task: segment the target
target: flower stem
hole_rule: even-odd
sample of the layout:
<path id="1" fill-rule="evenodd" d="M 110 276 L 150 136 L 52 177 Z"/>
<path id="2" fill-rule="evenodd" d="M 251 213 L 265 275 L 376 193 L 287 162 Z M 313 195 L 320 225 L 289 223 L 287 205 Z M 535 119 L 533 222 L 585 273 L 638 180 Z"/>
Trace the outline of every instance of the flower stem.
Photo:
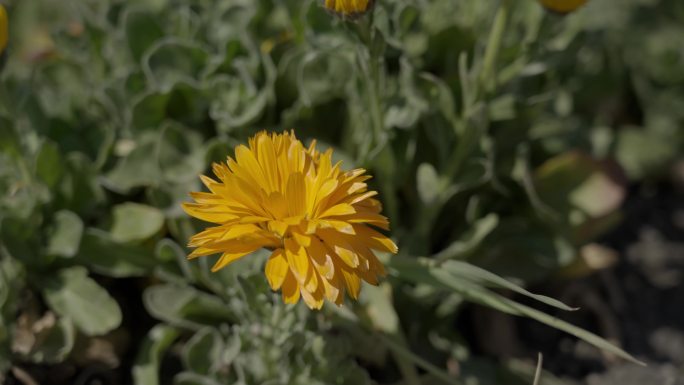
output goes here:
<path id="1" fill-rule="evenodd" d="M 462 384 L 455 378 L 450 375 L 440 368 L 412 352 L 405 347 L 382 334 L 380 337 L 387 347 L 391 349 L 395 355 L 411 361 L 435 377 L 447 384 L 456 385 Z"/>
<path id="2" fill-rule="evenodd" d="M 495 18 L 493 26 L 491 30 L 485 50 L 483 66 L 480 76 L 481 83 L 484 85 L 485 91 L 489 91 L 496 83 L 496 77 L 494 73 L 494 67 L 500 51 L 501 43 L 502 39 L 509 16 L 511 3 L 511 0 L 501 0 Z"/>
<path id="3" fill-rule="evenodd" d="M 373 9 L 368 19 L 366 31 L 367 32 L 365 42 L 368 54 L 360 60 L 367 60 L 364 66 L 367 84 L 368 101 L 373 131 L 374 147 L 380 147 L 384 142 L 384 120 L 382 116 L 382 101 L 380 95 L 381 70 L 382 56 L 379 51 L 378 47 L 375 46 L 376 34 L 373 28 L 373 24 L 375 9 Z"/>

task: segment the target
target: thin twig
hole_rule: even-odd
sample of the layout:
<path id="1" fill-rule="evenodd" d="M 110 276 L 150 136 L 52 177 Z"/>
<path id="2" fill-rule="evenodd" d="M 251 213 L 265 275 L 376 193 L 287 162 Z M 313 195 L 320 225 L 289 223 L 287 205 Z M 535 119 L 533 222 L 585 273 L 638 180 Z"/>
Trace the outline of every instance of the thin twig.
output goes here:
<path id="1" fill-rule="evenodd" d="M 538 361 L 537 363 L 533 385 L 539 385 L 540 383 L 542 368 L 543 361 L 543 357 L 542 353 L 538 353 Z"/>

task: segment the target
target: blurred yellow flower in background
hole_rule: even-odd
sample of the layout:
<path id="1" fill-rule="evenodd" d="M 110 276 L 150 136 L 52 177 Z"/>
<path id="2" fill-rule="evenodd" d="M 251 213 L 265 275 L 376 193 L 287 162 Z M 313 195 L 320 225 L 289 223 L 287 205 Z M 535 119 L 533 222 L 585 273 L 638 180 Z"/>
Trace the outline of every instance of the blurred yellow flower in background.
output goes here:
<path id="1" fill-rule="evenodd" d="M 351 18 L 361 16 L 370 10 L 374 4 L 374 0 L 323 0 L 323 5 L 326 9 L 343 17 L 349 17 Z"/>
<path id="2" fill-rule="evenodd" d="M 185 203 L 183 207 L 188 214 L 199 219 L 217 224 L 192 237 L 188 246 L 196 248 L 188 258 L 221 253 L 221 257 L 213 267 L 215 271 L 242 257 L 259 249 L 266 248 L 272 251 L 265 267 L 265 273 L 272 290 L 281 290 L 285 303 L 297 303 L 301 297 L 311 309 L 321 309 L 325 298 L 339 305 L 343 302 L 345 290 L 353 299 L 358 297 L 362 280 L 377 285 L 378 276 L 385 276 L 385 269 L 372 250 L 396 253 L 397 247 L 394 242 L 371 227 L 389 230 L 388 219 L 381 215 L 381 203 L 373 197 L 378 193 L 369 190 L 365 181 L 371 178 L 362 168 L 343 172 L 339 163 L 333 164 L 331 148 L 322 153 L 316 150 L 315 140 L 307 149 L 295 136 L 293 132 L 273 135 L 262 131 L 249 140 L 249 146 L 241 145 L 235 149 L 235 159 L 228 158 L 227 163 L 213 164 L 213 170 L 217 180 L 202 175 L 202 180 L 210 192 L 195 192 L 191 194 L 196 203 Z"/>
<path id="3" fill-rule="evenodd" d="M 4 54 L 4 52 L 7 46 L 8 40 L 8 16 L 6 10 L 2 4 L 0 4 L 0 55 Z"/>
<path id="4" fill-rule="evenodd" d="M 563 14 L 572 12 L 579 8 L 587 2 L 587 0 L 539 0 L 542 5 L 546 8 L 554 12 Z"/>

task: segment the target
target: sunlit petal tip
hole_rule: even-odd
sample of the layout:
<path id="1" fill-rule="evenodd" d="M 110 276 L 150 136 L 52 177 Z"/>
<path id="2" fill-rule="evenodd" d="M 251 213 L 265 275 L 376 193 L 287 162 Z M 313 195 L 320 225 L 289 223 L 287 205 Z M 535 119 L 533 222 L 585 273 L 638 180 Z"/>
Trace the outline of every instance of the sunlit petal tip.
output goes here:
<path id="1" fill-rule="evenodd" d="M 302 288 L 301 292 L 301 296 L 305 303 L 310 309 L 314 310 L 318 310 L 322 308 L 324 301 L 323 296 L 321 292 L 314 291 L 312 292 Z"/>
<path id="2" fill-rule="evenodd" d="M 204 175 L 199 175 L 200 179 L 205 186 L 205 187 L 210 188 L 211 188 L 212 185 L 219 184 L 211 178 Z"/>

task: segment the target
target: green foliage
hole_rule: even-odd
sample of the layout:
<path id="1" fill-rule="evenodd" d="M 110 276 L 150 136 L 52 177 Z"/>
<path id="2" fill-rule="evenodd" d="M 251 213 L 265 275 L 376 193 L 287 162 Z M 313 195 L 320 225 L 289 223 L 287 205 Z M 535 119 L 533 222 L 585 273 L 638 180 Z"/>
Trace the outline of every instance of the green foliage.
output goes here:
<path id="1" fill-rule="evenodd" d="M 116 301 L 110 297 L 106 290 L 99 286 L 95 281 L 88 277 L 86 269 L 77 266 L 58 271 L 55 277 L 48 278 L 42 283 L 45 300 L 52 309 L 60 315 L 73 321 L 80 331 L 86 335 L 101 335 L 119 326 L 122 316 L 121 311 Z"/>
<path id="2" fill-rule="evenodd" d="M 10 1 L 11 35 L 8 62 L 0 76 L 0 379 L 14 362 L 54 363 L 76 359 L 77 339 L 109 338 L 118 330 L 136 327 L 122 322 L 128 313 L 117 285 L 129 285 L 156 323 L 143 341 L 132 341 L 137 360 L 131 374 L 136 384 L 353 384 L 427 381 L 496 383 L 491 372 L 511 383 L 531 383 L 532 376 L 501 366 L 492 371 L 472 369 L 481 365 L 453 325 L 466 300 L 549 324 L 624 358 L 630 356 L 592 334 L 509 298 L 500 291 L 512 292 L 564 310 L 570 306 L 525 290 L 525 285 L 558 277 L 578 259 L 579 250 L 615 225 L 628 183 L 657 178 L 684 149 L 684 103 L 681 38 L 684 33 L 684 11 L 679 0 L 594 0 L 578 13 L 565 17 L 545 13 L 534 1 L 456 0 L 379 0 L 373 14 L 352 22 L 338 20 L 322 9 L 319 1 L 98 0 Z M 259 252 L 215 274 L 209 272 L 207 257 L 187 262 L 186 240 L 204 225 L 189 219 L 180 208 L 189 191 L 201 190 L 197 175 L 210 172 L 210 164 L 232 154 L 232 147 L 260 130 L 294 129 L 300 138 L 333 146 L 344 165 L 370 168 L 402 256 L 388 260 L 391 286 L 366 287 L 360 303 L 316 313 L 284 305 L 268 288 L 261 271 L 266 254 Z M 458 380 L 444 370 L 447 359 L 462 363 L 466 374 Z M 31 335 L 31 324 L 53 317 L 47 328 Z M 171 355 L 180 363 L 160 377 L 162 365 Z M 30 335 L 33 343 L 17 344 L 21 335 Z M 369 366 L 380 376 L 371 380 Z"/>

